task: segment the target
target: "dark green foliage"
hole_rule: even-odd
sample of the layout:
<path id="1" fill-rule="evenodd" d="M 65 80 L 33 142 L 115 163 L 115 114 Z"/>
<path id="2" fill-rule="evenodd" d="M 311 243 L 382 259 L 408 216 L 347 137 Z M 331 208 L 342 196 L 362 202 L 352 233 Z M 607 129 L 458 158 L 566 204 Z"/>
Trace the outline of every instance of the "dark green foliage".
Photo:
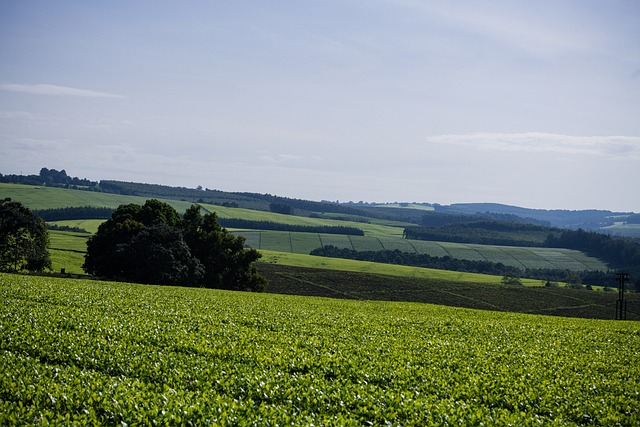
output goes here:
<path id="1" fill-rule="evenodd" d="M 90 232 L 80 227 L 75 227 L 62 225 L 52 224 L 47 224 L 46 226 L 48 230 L 63 231 L 70 232 L 83 233 L 90 234 Z"/>
<path id="2" fill-rule="evenodd" d="M 440 227 L 461 224 L 473 223 L 483 221 L 492 221 L 504 223 L 537 225 L 538 226 L 551 226 L 548 222 L 536 220 L 532 218 L 525 218 L 511 214 L 503 214 L 487 212 L 483 213 L 467 214 L 444 213 L 435 211 L 424 214 L 419 224 L 424 227 Z"/>
<path id="3" fill-rule="evenodd" d="M 221 226 L 215 213 L 208 213 L 202 216 L 198 206 L 194 205 L 186 211 L 182 221 L 182 228 L 185 240 L 194 255 L 202 264 L 205 270 L 203 283 L 208 287 L 238 290 L 244 290 L 263 291 L 266 285 L 265 279 L 257 273 L 253 264 L 261 257 L 260 253 L 253 249 L 244 249 L 245 238 L 234 236 Z"/>
<path id="4" fill-rule="evenodd" d="M 29 209 L 18 202 L 13 202 L 10 198 L 6 198 L 0 202 L 0 271 L 19 271 L 23 270 L 39 272 L 51 268 L 51 261 L 47 250 L 49 243 L 48 233 L 44 221 L 34 215 Z"/>
<path id="5" fill-rule="evenodd" d="M 280 231 L 299 232 L 320 233 L 349 235 L 364 236 L 364 231 L 356 227 L 340 226 L 317 226 L 299 225 L 279 223 L 268 221 L 247 220 L 235 218 L 220 218 L 219 221 L 222 226 L 230 228 L 237 228 Z"/>
<path id="6" fill-rule="evenodd" d="M 616 286 L 614 273 L 599 271 L 587 271 L 578 272 L 565 269 L 550 269 L 546 268 L 536 269 L 521 269 L 498 262 L 467 260 L 455 258 L 448 256 L 440 257 L 423 254 L 410 253 L 397 250 L 369 251 L 357 251 L 346 248 L 338 248 L 331 245 L 327 245 L 309 252 L 312 255 L 402 265 L 466 272 L 504 276 L 523 277 L 548 281 L 554 281 L 586 283 L 603 286 Z"/>
<path id="7" fill-rule="evenodd" d="M 272 202 L 269 206 L 270 211 L 272 212 L 289 215 L 293 214 L 293 207 L 290 205 L 284 203 L 280 203 Z"/>
<path id="8" fill-rule="evenodd" d="M 55 169 L 41 168 L 39 175 L 4 175 L 0 174 L 0 182 L 15 183 L 30 185 L 39 185 L 55 187 L 70 188 L 76 188 L 80 187 L 84 188 L 91 187 L 91 189 L 96 189 L 97 183 L 87 179 L 83 179 L 68 176 L 65 170 L 58 171 Z"/>
<path id="9" fill-rule="evenodd" d="M 500 221 L 467 219 L 466 222 L 459 221 L 441 226 L 427 227 L 409 227 L 404 230 L 404 236 L 409 239 L 453 242 L 460 243 L 469 243 L 510 246 L 542 246 L 550 233 L 557 233 L 558 230 L 543 226 L 530 224 Z M 441 215 L 442 221 L 447 215 Z"/>
<path id="10" fill-rule="evenodd" d="M 121 205 L 113 213 L 111 219 L 100 225 L 97 233 L 88 240 L 85 261 L 83 268 L 87 273 L 108 278 L 153 284 L 202 286 L 219 288 L 261 291 L 265 285 L 265 280 L 257 274 L 252 265 L 261 255 L 256 251 L 243 249 L 244 239 L 231 234 L 219 225 L 215 213 L 201 216 L 199 207 L 195 205 L 188 209 L 183 220 L 171 206 L 157 200 L 149 200 L 142 206 L 134 204 Z"/>
<path id="11" fill-rule="evenodd" d="M 114 256 L 120 269 L 117 275 L 133 282 L 169 285 L 184 285 L 193 286 L 198 284 L 204 275 L 204 269 L 197 258 L 193 257 L 179 230 L 164 223 L 157 223 L 144 228 L 134 235 L 128 242 L 117 245 Z"/>
<path id="12" fill-rule="evenodd" d="M 602 234 L 594 232 L 590 232 L 580 229 L 578 230 L 563 230 L 559 235 L 550 235 L 545 242 L 544 245 L 548 247 L 558 247 L 578 250 L 582 251 L 591 256 L 596 257 L 606 262 L 613 268 L 626 270 L 627 273 L 634 274 L 640 274 L 640 244 L 631 240 Z"/>
<path id="13" fill-rule="evenodd" d="M 70 207 L 47 209 L 37 210 L 33 210 L 34 215 L 41 217 L 46 221 L 55 221 L 79 219 L 109 219 L 114 210 L 114 209 L 107 207 L 102 207 L 84 206 L 82 207 Z"/>
<path id="14" fill-rule="evenodd" d="M 369 251 L 357 251 L 350 249 L 341 249 L 331 245 L 321 247 L 310 252 L 310 255 L 367 261 L 430 268 L 487 274 L 500 275 L 510 274 L 519 275 L 521 272 L 518 268 L 488 261 L 479 261 L 459 259 L 448 256 L 440 257 L 423 254 L 410 253 L 397 250 Z"/>

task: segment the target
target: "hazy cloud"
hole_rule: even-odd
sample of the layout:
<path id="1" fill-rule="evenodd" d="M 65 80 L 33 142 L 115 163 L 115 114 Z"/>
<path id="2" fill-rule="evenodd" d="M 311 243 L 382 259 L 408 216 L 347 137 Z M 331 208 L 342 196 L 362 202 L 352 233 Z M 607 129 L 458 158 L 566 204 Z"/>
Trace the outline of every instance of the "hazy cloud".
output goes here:
<path id="1" fill-rule="evenodd" d="M 9 83 L 7 84 L 0 84 L 0 89 L 6 91 L 26 93 L 40 95 L 62 96 L 83 97 L 108 98 L 124 98 L 124 96 L 120 95 L 96 91 L 49 84 L 21 84 Z"/>
<path id="2" fill-rule="evenodd" d="M 427 141 L 431 143 L 471 147 L 483 150 L 510 151 L 569 154 L 583 154 L 613 158 L 640 159 L 640 137 L 620 136 L 576 136 L 544 133 L 530 132 L 528 133 L 480 133 L 456 135 L 440 135 L 428 137 Z"/>

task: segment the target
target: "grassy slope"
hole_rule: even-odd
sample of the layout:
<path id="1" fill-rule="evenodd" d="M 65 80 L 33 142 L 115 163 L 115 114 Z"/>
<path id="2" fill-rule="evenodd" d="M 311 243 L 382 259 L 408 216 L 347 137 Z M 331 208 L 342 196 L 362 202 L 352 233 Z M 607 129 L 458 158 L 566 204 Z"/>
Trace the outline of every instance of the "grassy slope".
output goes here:
<path id="1" fill-rule="evenodd" d="M 343 268 L 347 265 L 358 265 L 361 271 L 385 271 L 389 274 L 407 275 L 407 271 L 426 271 L 419 274 L 441 275 L 453 280 L 469 276 L 452 272 L 437 273 L 437 270 L 419 269 L 398 270 L 396 266 L 349 263 L 339 260 L 329 260 L 321 261 L 305 255 L 313 249 L 327 244 L 360 250 L 398 249 L 402 251 L 424 253 L 434 256 L 448 255 L 465 259 L 488 260 L 521 267 L 540 268 L 566 268 L 580 270 L 585 268 L 604 269 L 604 264 L 577 251 L 537 248 L 520 248 L 436 242 L 410 241 L 401 238 L 402 227 L 380 224 L 372 224 L 285 215 L 268 212 L 208 205 L 204 205 L 208 210 L 216 212 L 221 218 L 238 217 L 251 220 L 268 221 L 299 225 L 342 225 L 359 227 L 365 231 L 365 236 L 321 235 L 314 233 L 294 233 L 270 231 L 235 230 L 247 238 L 247 244 L 266 252 L 290 252 L 303 255 L 299 257 L 279 255 L 275 258 L 281 263 L 288 262 L 292 265 L 306 264 L 311 267 L 320 262 L 332 268 Z M 123 203 L 144 203 L 145 197 L 127 196 L 72 190 L 0 183 L 0 196 L 20 201 L 32 209 L 41 209 L 70 206 L 105 206 L 114 208 Z M 83 260 L 82 248 L 87 236 L 70 233 L 51 232 L 51 245 L 55 271 L 65 268 L 69 272 L 80 274 Z M 92 232 L 97 230 L 100 220 L 58 221 L 60 225 L 78 226 Z M 184 211 L 192 203 L 183 201 L 165 200 L 179 211 Z M 486 280 L 495 281 L 494 277 Z"/>
<path id="2" fill-rule="evenodd" d="M 490 312 L 412 303 L 370 302 L 287 296 L 18 276 L 0 274 L 0 417 L 1 425 L 149 425 L 155 423 L 166 425 L 338 425 L 351 426 L 374 425 L 608 425 L 632 426 L 640 424 L 640 365 L 631 363 L 640 352 L 640 322 L 621 322 Z"/>
<path id="3" fill-rule="evenodd" d="M 521 268 L 558 268 L 579 271 L 587 269 L 606 270 L 606 265 L 593 257 L 589 257 L 578 251 L 565 249 L 534 248 L 468 244 L 406 240 L 396 236 L 397 229 L 390 231 L 391 236 L 384 233 L 388 227 L 382 227 L 371 233 L 380 236 L 352 236 L 311 233 L 294 233 L 278 231 L 232 230 L 235 234 L 245 237 L 247 246 L 263 251 L 289 252 L 305 255 L 314 249 L 329 244 L 339 247 L 362 251 L 397 250 L 405 252 L 425 254 L 433 256 L 451 256 L 457 258 L 483 261 L 487 260 Z M 101 220 L 54 221 L 55 224 L 82 228 L 94 233 Z M 245 215 L 244 210 L 229 209 L 236 217 Z M 304 220 L 309 218 L 292 217 L 279 215 L 287 220 L 295 219 Z M 267 216 L 272 221 L 280 220 L 275 213 Z M 246 211 L 254 216 L 253 211 Z M 330 220 L 322 220 L 326 223 Z"/>

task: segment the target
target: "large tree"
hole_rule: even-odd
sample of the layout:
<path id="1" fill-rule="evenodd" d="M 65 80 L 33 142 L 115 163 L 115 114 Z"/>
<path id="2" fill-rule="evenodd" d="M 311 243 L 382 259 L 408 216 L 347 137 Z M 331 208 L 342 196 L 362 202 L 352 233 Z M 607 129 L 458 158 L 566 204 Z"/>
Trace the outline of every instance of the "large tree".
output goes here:
<path id="1" fill-rule="evenodd" d="M 263 290 L 266 284 L 266 280 L 258 274 L 253 263 L 262 256 L 257 250 L 244 248 L 245 239 L 240 236 L 234 236 L 219 224 L 215 213 L 207 213 L 202 217 L 200 206 L 192 205 L 185 213 L 183 220 L 183 227 L 185 239 L 192 252 L 199 260 L 205 268 L 204 285 L 208 287 L 238 290 L 250 290 L 259 291 Z"/>
<path id="2" fill-rule="evenodd" d="M 49 239 L 48 234 L 44 220 L 34 215 L 29 209 L 18 202 L 13 201 L 9 198 L 5 198 L 0 203 L 0 270 L 7 271 L 19 271 L 23 270 L 39 272 L 51 268 L 51 262 L 48 251 Z"/>
<path id="3" fill-rule="evenodd" d="M 122 205 L 114 211 L 111 218 L 100 226 L 97 233 L 88 241 L 84 269 L 88 273 L 99 276 L 143 283 L 177 285 L 199 285 L 207 287 L 258 291 L 263 290 L 266 281 L 256 271 L 252 263 L 261 256 L 257 251 L 243 248 L 244 239 L 233 235 L 219 225 L 215 214 L 201 215 L 199 206 L 195 205 L 188 209 L 183 220 L 170 205 L 156 200 L 148 200 L 143 206 L 132 204 Z"/>

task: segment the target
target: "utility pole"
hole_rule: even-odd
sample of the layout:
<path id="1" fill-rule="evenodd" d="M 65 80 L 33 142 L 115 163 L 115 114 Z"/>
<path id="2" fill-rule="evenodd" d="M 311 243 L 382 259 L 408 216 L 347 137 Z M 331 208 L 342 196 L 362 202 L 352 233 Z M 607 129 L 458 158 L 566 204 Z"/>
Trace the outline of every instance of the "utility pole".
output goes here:
<path id="1" fill-rule="evenodd" d="M 624 300 L 624 285 L 626 280 L 628 280 L 629 275 L 626 273 L 616 273 L 616 278 L 619 284 L 618 291 L 619 289 L 619 295 L 618 299 L 616 303 L 616 320 L 626 320 L 626 303 Z"/>

